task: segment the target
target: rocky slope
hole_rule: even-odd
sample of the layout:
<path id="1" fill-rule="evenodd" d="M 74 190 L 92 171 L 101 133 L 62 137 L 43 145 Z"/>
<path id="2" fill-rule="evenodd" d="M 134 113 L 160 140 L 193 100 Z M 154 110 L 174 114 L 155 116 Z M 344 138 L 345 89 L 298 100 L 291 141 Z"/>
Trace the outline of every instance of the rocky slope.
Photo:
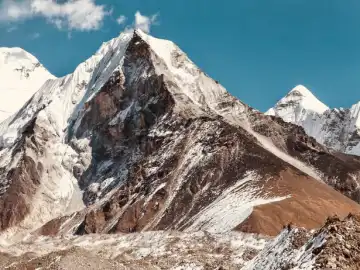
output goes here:
<path id="1" fill-rule="evenodd" d="M 55 79 L 55 77 L 47 71 L 33 55 L 19 48 L 8 48 L 0 47 L 0 97 L 1 95 L 0 104 L 0 122 L 4 120 L 20 109 L 27 100 L 49 79 Z"/>
<path id="2" fill-rule="evenodd" d="M 280 118 L 272 116 L 268 116 L 255 111 L 250 116 L 251 125 L 253 130 L 260 134 L 269 141 L 284 153 L 286 153 L 294 159 L 290 163 L 317 179 L 331 186 L 355 201 L 360 203 L 360 194 L 359 190 L 360 180 L 359 168 L 360 162 L 360 157 L 343 154 L 329 149 L 317 142 L 314 138 L 307 135 L 303 128 L 284 121 Z M 302 163 L 308 165 L 304 170 Z M 300 160 L 302 164 L 299 164 Z"/>
<path id="3" fill-rule="evenodd" d="M 359 246 L 360 236 L 360 215 L 350 215 L 343 220 L 336 217 L 332 217 L 328 219 L 323 227 L 318 230 L 310 232 L 299 228 L 293 228 L 289 225 L 279 236 L 265 246 L 263 250 L 246 265 L 243 269 L 257 269 L 261 270 L 278 269 L 331 269 L 354 270 L 360 269 L 360 250 Z"/>
<path id="4" fill-rule="evenodd" d="M 146 270 L 153 269 L 240 269 L 263 249 L 266 244 L 270 239 L 255 235 L 232 232 L 224 234 L 216 234 L 204 232 L 195 232 L 189 233 L 156 231 L 154 232 L 145 232 L 122 235 L 102 235 L 96 234 L 77 237 L 59 237 L 51 238 L 47 237 L 26 242 L 5 248 L 0 248 L 0 268 L 5 269 L 65 269 L 69 270 L 88 269 L 96 270 L 101 269 L 109 270 L 126 269 L 142 269 Z"/>
<path id="5" fill-rule="evenodd" d="M 288 222 L 307 229 L 319 228 L 328 216 L 336 214 L 344 218 L 350 212 L 359 212 L 359 182 L 360 160 L 352 156 L 335 154 L 305 134 L 303 129 L 274 117 L 261 114 L 230 95 L 223 87 L 204 73 L 172 42 L 151 37 L 137 30 L 104 43 L 94 56 L 78 66 L 74 73 L 62 78 L 47 81 L 17 113 L 0 124 L 0 244 L 10 249 L 23 241 L 59 246 L 51 238 L 46 242 L 41 242 L 44 236 L 71 238 L 67 248 L 77 241 L 91 241 L 92 237 L 104 237 L 106 245 L 112 238 L 104 234 L 124 234 L 158 230 L 165 231 L 175 230 L 185 236 L 202 230 L 217 235 L 226 235 L 233 231 L 276 236 Z M 50 257 L 38 258 L 37 262 L 57 260 L 58 256 L 65 256 L 68 262 L 73 254 L 85 255 L 83 250 L 59 254 L 60 250 L 52 249 Z M 5 261 L 12 264 L 15 260 L 8 254 L 4 254 Z M 28 257 L 22 257 L 21 262 L 28 266 Z M 202 267 L 211 261 L 201 259 Z M 240 266 L 229 262 L 227 268 Z"/>
<path id="6" fill-rule="evenodd" d="M 360 269 L 360 215 L 350 215 L 342 220 L 337 217 L 328 218 L 324 226 L 317 230 L 308 231 L 288 224 L 276 238 L 272 239 L 263 236 L 233 232 L 218 234 L 203 232 L 195 232 L 191 233 L 155 231 L 129 234 L 107 235 L 95 234 L 83 236 L 49 237 L 30 239 L 21 243 L 4 248 L 0 247 L 0 266 L 5 269 L 141 269 L 240 269 L 244 270 L 313 269 L 331 269 L 354 270 Z"/>
<path id="7" fill-rule="evenodd" d="M 334 150 L 354 155 L 360 155 L 360 103 L 355 104 L 349 109 L 330 109 L 316 98 L 310 91 L 303 86 L 297 86 L 283 98 L 272 108 L 268 110 L 266 114 L 279 117 L 286 121 L 303 127 L 307 134 L 315 138 L 320 143 Z"/>

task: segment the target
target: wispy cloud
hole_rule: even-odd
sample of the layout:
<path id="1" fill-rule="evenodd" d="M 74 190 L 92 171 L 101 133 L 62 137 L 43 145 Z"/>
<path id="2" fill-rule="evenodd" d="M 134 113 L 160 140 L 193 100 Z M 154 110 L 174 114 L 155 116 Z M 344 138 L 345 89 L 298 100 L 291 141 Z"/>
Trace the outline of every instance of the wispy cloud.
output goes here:
<path id="1" fill-rule="evenodd" d="M 9 33 L 10 33 L 17 30 L 17 26 L 11 26 L 13 27 L 9 27 L 6 31 Z"/>
<path id="2" fill-rule="evenodd" d="M 119 25 L 123 25 L 126 21 L 127 20 L 126 16 L 122 15 L 118 17 L 117 20 L 116 20 Z"/>
<path id="3" fill-rule="evenodd" d="M 37 33 L 34 33 L 29 37 L 34 40 L 35 39 L 37 39 L 41 36 L 40 33 L 36 32 Z"/>
<path id="4" fill-rule="evenodd" d="M 70 0 L 59 2 L 52 0 L 22 0 L 18 1 L 10 0 L 3 0 L 0 4 L 0 21 L 11 22 L 23 21 L 29 19 L 37 17 L 42 17 L 59 29 L 63 29 L 84 31 L 97 30 L 101 28 L 104 18 L 111 14 L 111 10 L 107 10 L 105 5 L 97 5 L 94 0 Z"/>
<path id="5" fill-rule="evenodd" d="M 135 20 L 134 25 L 135 29 L 139 29 L 145 32 L 145 33 L 149 33 L 153 24 L 157 24 L 158 14 L 155 14 L 151 16 L 146 16 L 141 14 L 138 10 L 135 14 Z"/>

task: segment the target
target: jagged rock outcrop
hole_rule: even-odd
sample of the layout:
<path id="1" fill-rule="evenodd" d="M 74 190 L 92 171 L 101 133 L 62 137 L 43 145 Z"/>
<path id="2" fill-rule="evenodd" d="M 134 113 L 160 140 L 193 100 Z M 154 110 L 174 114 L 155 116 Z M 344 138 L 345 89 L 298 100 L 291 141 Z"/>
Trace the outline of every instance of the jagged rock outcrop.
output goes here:
<path id="1" fill-rule="evenodd" d="M 289 225 L 280 235 L 266 246 L 244 269 L 261 269 L 265 270 L 270 269 L 330 269 L 356 270 L 360 269 L 360 251 L 359 247 L 360 235 L 360 216 L 351 214 L 342 220 L 335 216 L 328 219 L 323 227 L 313 232 L 306 231 L 298 228 L 293 228 Z"/>

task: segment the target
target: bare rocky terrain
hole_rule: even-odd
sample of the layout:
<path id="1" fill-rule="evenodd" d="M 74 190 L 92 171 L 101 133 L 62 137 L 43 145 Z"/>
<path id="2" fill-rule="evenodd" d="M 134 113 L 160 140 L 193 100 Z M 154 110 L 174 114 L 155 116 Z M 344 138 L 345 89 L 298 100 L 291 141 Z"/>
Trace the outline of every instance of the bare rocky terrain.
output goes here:
<path id="1" fill-rule="evenodd" d="M 309 231 L 289 226 L 275 239 L 258 254 L 244 269 L 334 269 L 355 270 L 360 269 L 360 251 L 359 247 L 360 227 L 360 216 L 349 214 L 346 218 L 342 219 L 336 216 L 328 218 L 323 227 L 317 230 Z"/>
<path id="2" fill-rule="evenodd" d="M 244 234 L 233 232 L 219 235 L 203 232 L 191 233 L 169 232 L 147 232 L 122 235 L 90 235 L 78 237 L 66 237 L 44 238 L 28 241 L 5 250 L 1 250 L 0 266 L 4 269 L 134 269 L 238 269 L 255 256 L 266 244 L 269 238 L 248 234 Z M 5 253 L 10 251 L 13 256 Z"/>

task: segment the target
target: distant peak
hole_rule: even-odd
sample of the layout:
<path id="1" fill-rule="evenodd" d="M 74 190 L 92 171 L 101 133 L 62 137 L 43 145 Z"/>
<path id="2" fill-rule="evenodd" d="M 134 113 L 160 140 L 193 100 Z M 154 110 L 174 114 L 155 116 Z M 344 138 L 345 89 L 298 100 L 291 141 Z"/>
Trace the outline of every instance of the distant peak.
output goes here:
<path id="1" fill-rule="evenodd" d="M 311 96 L 311 97 L 315 97 L 311 91 L 309 89 L 302 85 L 298 85 L 292 89 L 289 93 L 288 95 L 298 95 L 306 97 Z"/>
<path id="2" fill-rule="evenodd" d="M 21 48 L 17 47 L 0 47 L 0 53 L 4 56 L 0 56 L 6 59 L 12 58 L 13 59 L 24 59 L 29 60 L 32 62 L 38 62 L 37 58 L 28 52 Z"/>
<path id="3" fill-rule="evenodd" d="M 295 87 L 272 108 L 267 111 L 266 114 L 271 115 L 276 115 L 281 117 L 289 122 L 294 122 L 292 118 L 296 117 L 297 112 L 299 112 L 303 110 L 311 112 L 315 112 L 321 114 L 330 109 L 323 103 L 306 87 L 302 85 L 298 85 Z"/>
<path id="4" fill-rule="evenodd" d="M 280 99 L 280 103 L 295 102 L 299 104 L 305 109 L 311 110 L 320 113 L 322 113 L 328 109 L 329 109 L 326 105 L 319 100 L 308 88 L 302 85 L 298 85 L 292 89 L 281 101 Z"/>

